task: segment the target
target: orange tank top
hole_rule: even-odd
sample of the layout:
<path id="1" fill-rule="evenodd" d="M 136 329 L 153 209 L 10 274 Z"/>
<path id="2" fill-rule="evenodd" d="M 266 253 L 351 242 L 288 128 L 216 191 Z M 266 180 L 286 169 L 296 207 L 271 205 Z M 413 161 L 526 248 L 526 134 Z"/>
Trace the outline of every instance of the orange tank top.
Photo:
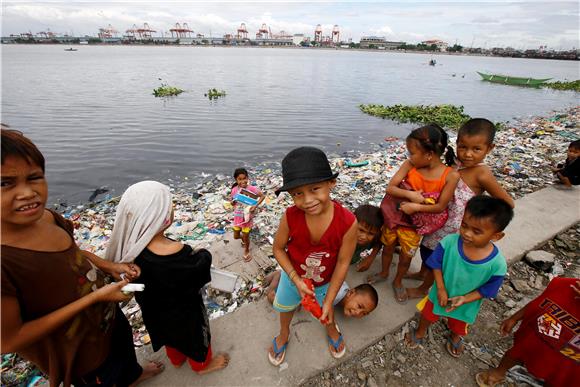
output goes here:
<path id="1" fill-rule="evenodd" d="M 454 169 L 450 167 L 446 167 L 444 171 L 439 178 L 440 179 L 432 180 L 427 179 L 418 172 L 416 168 L 412 168 L 408 173 L 406 177 L 406 182 L 416 191 L 421 190 L 424 192 L 441 192 L 446 182 L 446 178 L 449 172 L 450 172 Z"/>

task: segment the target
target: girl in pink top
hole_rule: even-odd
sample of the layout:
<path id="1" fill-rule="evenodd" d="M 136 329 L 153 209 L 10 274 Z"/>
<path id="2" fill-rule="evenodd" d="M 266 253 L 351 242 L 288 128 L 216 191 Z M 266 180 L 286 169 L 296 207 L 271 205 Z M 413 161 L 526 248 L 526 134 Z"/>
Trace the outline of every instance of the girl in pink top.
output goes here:
<path id="1" fill-rule="evenodd" d="M 234 209 L 233 230 L 234 234 L 234 239 L 241 239 L 244 250 L 243 260 L 248 263 L 252 258 L 250 254 L 250 241 L 249 234 L 253 225 L 252 220 L 254 211 L 256 210 L 257 206 L 261 204 L 265 197 L 261 191 L 256 187 L 249 184 L 248 171 L 244 168 L 239 168 L 234 171 L 233 177 L 237 180 L 232 187 L 231 196 L 232 202 Z M 248 196 L 250 195 L 257 200 L 257 204 L 253 205 L 249 205 L 242 203 L 237 199 L 238 194 Z"/>

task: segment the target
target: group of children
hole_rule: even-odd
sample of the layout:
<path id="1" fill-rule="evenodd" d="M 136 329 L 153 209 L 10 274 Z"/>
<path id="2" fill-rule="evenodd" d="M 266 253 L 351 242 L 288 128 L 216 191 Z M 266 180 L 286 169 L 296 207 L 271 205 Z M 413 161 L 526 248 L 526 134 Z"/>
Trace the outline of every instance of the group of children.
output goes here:
<path id="1" fill-rule="evenodd" d="M 282 161 L 283 185 L 275 193 L 287 192 L 295 203 L 282 214 L 272 249 L 281 270 L 273 279 L 269 298 L 280 316 L 280 333 L 272 339 L 267 359 L 276 367 L 284 361 L 290 338 L 290 325 L 295 311 L 306 298 L 315 298 L 321 307 L 319 320 L 325 327 L 330 355 L 338 359 L 346 353 L 346 344 L 334 317 L 335 306 L 340 306 L 346 317 L 363 317 L 377 308 L 379 296 L 375 288 L 367 283 L 350 289 L 345 281 L 350 264 L 360 271 L 367 270 L 382 248 L 382 270 L 367 279 L 371 283 L 387 279 L 396 246 L 400 247 L 397 269 L 392 285 L 396 302 L 404 303 L 410 298 L 422 298 L 420 325 L 405 337 L 411 349 L 421 344 L 430 324 L 445 316 L 451 333 L 446 347 L 451 355 L 459 356 L 463 350 L 463 338 L 476 317 L 483 298 L 495 297 L 506 273 L 506 262 L 495 245 L 513 216 L 514 203 L 482 161 L 493 148 L 495 126 L 486 119 L 472 119 L 460 128 L 457 140 L 457 157 L 449 146 L 447 133 L 434 123 L 412 131 L 406 141 L 409 156 L 390 181 L 381 208 L 368 204 L 360 205 L 353 213 L 331 198 L 338 174 L 333 172 L 324 151 L 311 147 L 300 147 L 289 152 Z M 204 250 L 197 251 L 163 235 L 174 219 L 170 189 L 161 183 L 148 181 L 131 185 L 121 198 L 105 260 L 80 249 L 74 243 L 71 222 L 45 208 L 48 190 L 44 174 L 44 158 L 36 146 L 20 133 L 2 127 L 2 352 L 17 352 L 49 374 L 51 385 L 133 385 L 164 370 L 161 364 L 153 362 L 141 367 L 136 361 L 129 324 L 116 303 L 131 298 L 121 288 L 138 278 L 146 290 L 135 293 L 155 351 L 165 346 L 168 358 L 176 368 L 187 361 L 192 369 L 201 374 L 225 368 L 230 360 L 227 353 L 212 356 L 210 328 L 200 291 L 210 279 L 211 252 Z M 265 198 L 259 188 L 250 185 L 246 169 L 235 170 L 231 198 L 234 203 L 234 237 L 242 240 L 245 261 L 250 261 L 250 234 L 254 210 Z M 406 272 L 418 248 L 423 262 L 421 271 L 411 274 Z M 419 287 L 406 289 L 402 281 L 407 277 L 423 280 Z M 107 284 L 104 273 L 118 281 Z"/>

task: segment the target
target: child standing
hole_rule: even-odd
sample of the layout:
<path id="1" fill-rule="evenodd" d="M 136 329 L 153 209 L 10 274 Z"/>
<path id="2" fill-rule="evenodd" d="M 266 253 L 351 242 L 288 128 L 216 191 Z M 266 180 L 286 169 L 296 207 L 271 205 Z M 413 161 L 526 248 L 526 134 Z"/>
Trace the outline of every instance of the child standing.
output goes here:
<path id="1" fill-rule="evenodd" d="M 467 204 L 459 233 L 446 236 L 427 260 L 426 264 L 433 270 L 435 282 L 421 311 L 421 318 L 417 331 L 412 329 L 406 337 L 406 343 L 411 348 L 415 348 L 422 343 L 429 326 L 443 316 L 447 317 L 448 326 L 451 331 L 446 348 L 452 357 L 459 357 L 464 350 L 463 338 L 467 333 L 468 325 L 474 323 L 480 308 L 483 298 L 492 298 L 496 296 L 507 270 L 507 262 L 494 243 L 503 238 L 505 229 L 513 217 L 513 211 L 510 205 L 501 199 L 481 195 L 471 198 Z"/>
<path id="2" fill-rule="evenodd" d="M 78 248 L 73 238 L 73 224 L 60 215 L 45 208 L 48 195 L 48 186 L 45 177 L 45 161 L 43 155 L 33 143 L 19 132 L 3 128 L 1 132 L 1 231 L 2 235 L 1 256 L 1 353 L 14 352 L 37 366 L 49 376 L 50 385 L 79 386 L 96 384 L 124 386 L 140 382 L 161 372 L 162 364 L 150 363 L 143 368 L 137 363 L 129 322 L 115 303 L 131 299 L 120 290 L 129 282 L 119 279 L 123 272 L 131 279 L 139 277 L 139 268 L 128 264 L 113 264 Z M 105 272 L 120 281 L 106 285 Z"/>
<path id="3" fill-rule="evenodd" d="M 567 187 L 571 187 L 573 185 L 580 185 L 580 140 L 576 140 L 571 142 L 568 148 L 567 154 L 567 158 L 563 164 L 559 164 L 553 171 L 556 175 L 561 183 Z"/>
<path id="4" fill-rule="evenodd" d="M 406 278 L 422 279 L 423 283 L 418 288 L 407 288 L 407 293 L 410 298 L 422 298 L 427 294 L 434 280 L 432 271 L 428 269 L 424 263 L 444 237 L 458 232 L 467 202 L 474 196 L 487 192 L 490 196 L 505 200 L 513 209 L 514 201 L 497 181 L 490 168 L 483 163 L 485 158 L 495 147 L 494 141 L 496 130 L 495 126 L 491 121 L 481 118 L 476 118 L 468 121 L 459 128 L 456 144 L 457 148 L 458 170 L 460 177 L 453 198 L 449 203 L 448 210 L 448 219 L 442 228 L 429 235 L 424 236 L 421 243 L 420 250 L 421 257 L 423 262 L 421 272 L 410 274 Z"/>
<path id="5" fill-rule="evenodd" d="M 210 270 L 212 255 L 206 250 L 193 251 L 191 247 L 165 237 L 164 232 L 171 225 L 173 218 L 172 196 L 167 186 L 155 181 L 143 181 L 130 186 L 123 195 L 119 203 L 110 242 L 106 252 L 107 259 L 114 262 L 127 262 L 133 260 L 141 269 L 140 281 L 145 285 L 144 291 L 134 294 L 141 308 L 144 323 L 150 335 L 154 352 L 158 351 L 162 346 L 166 346 L 166 353 L 174 367 L 180 367 L 187 360 L 192 369 L 200 375 L 225 368 L 230 360 L 228 354 L 219 354 L 216 358 L 212 356 L 210 328 L 206 310 L 200 290 L 211 280 Z"/>
<path id="6" fill-rule="evenodd" d="M 418 212 L 439 213 L 445 210 L 454 193 L 460 175 L 452 168 L 445 165 L 441 160 L 441 156 L 445 153 L 446 164 L 452 164 L 454 155 L 448 144 L 448 136 L 442 128 L 435 124 L 431 124 L 419 128 L 412 131 L 406 140 L 409 157 L 402 165 L 390 181 L 387 187 L 387 193 L 391 196 L 407 200 L 400 205 L 401 211 L 408 215 Z M 369 277 L 369 283 L 387 279 L 395 246 L 398 240 L 401 247 L 397 272 L 392 284 L 396 301 L 400 303 L 406 303 L 408 298 L 406 291 L 402 284 L 403 276 L 407 273 L 411 260 L 419 246 L 421 238 L 413 228 L 401 226 L 392 229 L 384 225 L 381 240 L 384 246 L 382 256 L 382 271 Z M 441 193 L 436 204 L 423 205 L 425 199 L 421 192 Z M 403 189 L 398 186 L 405 181 L 411 186 L 412 190 Z"/>
<path id="7" fill-rule="evenodd" d="M 273 248 L 274 254 L 283 271 L 277 290 L 273 306 L 280 314 L 280 333 L 272 341 L 272 346 L 268 353 L 269 362 L 278 367 L 284 360 L 290 335 L 290 325 L 295 310 L 305 294 L 314 295 L 322 307 L 322 315 L 320 319 L 326 326 L 330 354 L 336 358 L 342 357 L 346 350 L 342 335 L 335 324 L 333 303 L 346 276 L 348 268 L 356 243 L 357 224 L 354 215 L 332 199 L 330 194 L 336 183 L 337 173 L 332 173 L 327 157 L 321 150 L 311 147 L 300 147 L 289 152 L 282 161 L 283 186 L 275 192 L 288 191 L 295 205 L 287 209 L 280 222 L 275 238 Z M 302 280 L 308 278 L 314 283 L 314 293 Z"/>
<path id="8" fill-rule="evenodd" d="M 249 235 L 253 224 L 252 220 L 254 211 L 256 210 L 257 206 L 261 204 L 265 197 L 261 191 L 256 187 L 249 184 L 249 176 L 247 170 L 244 168 L 239 168 L 234 171 L 233 177 L 236 181 L 232 187 L 231 198 L 234 208 L 234 220 L 233 225 L 234 239 L 240 239 L 244 248 L 244 253 L 243 258 L 245 262 L 249 262 L 252 258 L 250 254 L 250 240 Z M 245 193 L 247 192 L 256 196 L 258 201 L 256 205 L 250 206 L 241 203 L 236 200 L 236 195 Z"/>

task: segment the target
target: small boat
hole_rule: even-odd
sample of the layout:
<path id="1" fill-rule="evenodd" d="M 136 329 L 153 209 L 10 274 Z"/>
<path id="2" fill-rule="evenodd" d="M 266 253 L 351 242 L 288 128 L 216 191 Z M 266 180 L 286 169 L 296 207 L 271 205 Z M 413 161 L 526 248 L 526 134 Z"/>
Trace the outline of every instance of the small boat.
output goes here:
<path id="1" fill-rule="evenodd" d="M 483 80 L 491 82 L 511 85 L 524 86 L 538 87 L 553 78 L 540 79 L 516 77 L 496 74 L 488 74 L 476 72 L 481 76 Z"/>
<path id="2" fill-rule="evenodd" d="M 65 51 L 78 51 L 78 49 L 74 48 L 70 47 L 72 48 L 67 48 L 63 50 Z"/>
<path id="3" fill-rule="evenodd" d="M 437 60 L 432 59 L 429 61 L 429 65 L 431 66 L 435 66 L 437 62 L 435 61 Z"/>

